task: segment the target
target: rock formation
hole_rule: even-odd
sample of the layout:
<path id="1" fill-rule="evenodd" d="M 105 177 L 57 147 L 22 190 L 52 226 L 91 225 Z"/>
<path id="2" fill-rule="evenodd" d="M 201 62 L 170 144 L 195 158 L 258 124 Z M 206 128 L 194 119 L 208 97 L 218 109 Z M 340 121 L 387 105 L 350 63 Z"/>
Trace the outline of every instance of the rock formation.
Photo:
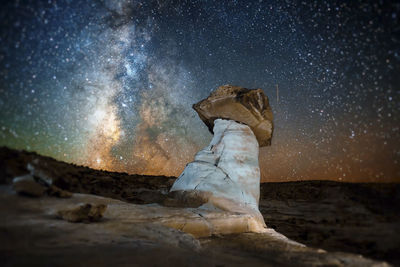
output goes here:
<path id="1" fill-rule="evenodd" d="M 41 184 L 37 183 L 33 176 L 29 174 L 21 176 L 19 176 L 14 178 L 13 181 L 13 187 L 14 189 L 17 193 L 35 197 L 39 197 L 43 195 L 46 192 L 47 188 Z"/>
<path id="2" fill-rule="evenodd" d="M 212 134 L 213 132 L 214 122 L 217 118 L 233 120 L 247 125 L 250 127 L 257 139 L 260 147 L 266 146 L 270 145 L 273 131 L 273 116 L 267 96 L 266 97 L 261 89 L 250 89 L 229 85 L 223 85 L 218 88 L 205 99 L 193 105 L 193 107 L 207 126 Z"/>
<path id="3" fill-rule="evenodd" d="M 213 208 L 252 215 L 254 219 L 253 223 L 248 227 L 252 231 L 262 231 L 265 226 L 264 220 L 258 209 L 260 186 L 260 173 L 258 161 L 259 146 L 265 146 L 270 144 L 273 130 L 272 113 L 268 104 L 268 100 L 261 89 L 252 90 L 233 86 L 227 85 L 220 87 L 206 99 L 201 101 L 193 106 L 201 118 L 215 135 L 209 145 L 197 153 L 193 162 L 189 163 L 171 188 L 171 193 L 177 198 L 188 205 L 195 205 L 209 208 Z"/>
<path id="4" fill-rule="evenodd" d="M 72 196 L 72 193 L 62 189 L 53 184 L 53 179 L 44 172 L 35 168 L 32 164 L 28 163 L 26 168 L 32 173 L 21 176 L 15 177 L 13 180 L 13 187 L 16 192 L 20 194 L 37 197 L 43 196 L 46 192 L 49 196 L 53 196 L 61 198 L 68 198 Z"/>

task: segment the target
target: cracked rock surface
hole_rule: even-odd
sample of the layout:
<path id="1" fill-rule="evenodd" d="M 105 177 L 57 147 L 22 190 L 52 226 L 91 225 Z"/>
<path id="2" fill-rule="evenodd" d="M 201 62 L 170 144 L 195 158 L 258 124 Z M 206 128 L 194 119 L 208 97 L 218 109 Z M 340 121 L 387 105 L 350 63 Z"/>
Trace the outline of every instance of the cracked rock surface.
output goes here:
<path id="1" fill-rule="evenodd" d="M 199 213 L 199 209 L 165 207 L 158 205 L 138 205 L 107 198 L 86 194 L 75 194 L 70 198 L 56 198 L 49 196 L 38 198 L 24 197 L 15 193 L 9 185 L 0 185 L 0 209 L 1 213 L 0 228 L 0 259 L 2 266 L 147 266 L 308 266 L 389 266 L 384 262 L 375 261 L 355 254 L 343 253 L 331 253 L 319 249 L 309 248 L 288 239 L 271 229 L 260 234 L 250 233 L 242 233 L 246 216 L 227 212 L 216 212 L 205 210 Z M 107 205 L 103 220 L 89 224 L 72 223 L 57 218 L 56 212 L 61 208 L 77 205 L 79 203 L 92 203 L 96 205 Z M 208 234 L 201 237 L 207 227 L 212 230 L 212 235 Z M 223 231 L 236 228 L 238 233 L 231 231 L 228 235 Z"/>
<path id="2" fill-rule="evenodd" d="M 273 132 L 273 115 L 269 103 L 268 98 L 264 93 L 262 89 L 249 89 L 231 85 L 224 85 L 219 87 L 214 91 L 205 99 L 193 105 L 193 107 L 199 116 L 209 129 L 211 133 L 214 133 L 214 120 L 219 119 L 233 120 L 248 125 L 255 135 L 260 147 L 266 146 L 270 145 Z"/>
<path id="3" fill-rule="evenodd" d="M 3 147 L 0 152 L 0 256 L 2 266 L 34 265 L 39 266 L 111 266 L 148 266 L 150 261 L 153 266 L 300 266 L 385 266 L 385 260 L 399 267 L 400 184 L 343 183 L 328 181 L 310 181 L 261 184 L 260 209 L 269 227 L 293 240 L 308 245 L 306 247 L 290 242 L 273 232 L 260 233 L 220 234 L 198 238 L 176 229 L 191 229 L 187 225 L 183 228 L 186 213 L 178 213 L 181 209 L 141 204 L 164 203 L 175 178 L 125 174 L 95 170 L 62 162 L 30 152 L 7 149 Z M 70 198 L 58 198 L 46 195 L 40 198 L 20 196 L 12 188 L 12 179 L 31 172 L 27 168 L 28 162 L 52 179 L 52 183 L 62 189 L 81 194 L 75 194 Z M 91 224 L 73 223 L 58 219 L 55 211 L 81 203 L 108 204 L 102 220 Z M 154 210 L 164 210 L 169 220 L 176 220 L 178 214 L 182 215 L 175 229 L 155 222 L 159 214 L 152 215 Z M 188 213 L 195 218 L 199 218 L 201 214 Z"/>
<path id="4" fill-rule="evenodd" d="M 209 145 L 197 153 L 193 162 L 189 163 L 171 188 L 171 192 L 181 192 L 183 198 L 192 198 L 195 200 L 201 199 L 204 203 L 198 204 L 207 204 L 220 209 L 235 212 L 250 214 L 255 217 L 260 229 L 265 226 L 262 216 L 258 210 L 258 206 L 260 189 L 260 173 L 258 159 L 259 147 L 255 136 L 250 128 L 246 125 L 230 120 L 216 119 L 214 125 L 214 135 Z"/>

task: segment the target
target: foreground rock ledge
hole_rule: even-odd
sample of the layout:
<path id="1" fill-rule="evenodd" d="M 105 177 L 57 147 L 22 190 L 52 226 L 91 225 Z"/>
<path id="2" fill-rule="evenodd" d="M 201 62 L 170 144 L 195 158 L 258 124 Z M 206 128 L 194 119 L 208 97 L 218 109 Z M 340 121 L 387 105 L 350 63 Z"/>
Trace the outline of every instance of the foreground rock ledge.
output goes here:
<path id="1" fill-rule="evenodd" d="M 354 254 L 342 253 L 332 253 L 306 247 L 291 241 L 270 229 L 261 234 L 243 233 L 222 236 L 217 233 L 235 225 L 245 225 L 239 223 L 229 224 L 234 221 L 245 220 L 243 215 L 226 212 L 205 211 L 201 215 L 189 208 L 172 208 L 155 205 L 135 205 L 108 198 L 76 193 L 70 198 L 56 198 L 48 196 L 37 198 L 19 196 L 8 186 L 0 186 L 0 208 L 2 219 L 0 223 L 0 259 L 4 266 L 79 266 L 145 266 L 149 265 L 160 266 L 170 265 L 177 266 L 344 266 L 388 266 L 387 263 L 370 260 Z M 55 212 L 60 209 L 74 207 L 80 203 L 104 204 L 108 206 L 101 221 L 89 224 L 68 222 L 57 218 Z M 211 230 L 218 235 L 198 239 L 178 229 L 193 233 L 197 237 L 206 231 L 197 232 L 201 229 L 200 224 Z"/>

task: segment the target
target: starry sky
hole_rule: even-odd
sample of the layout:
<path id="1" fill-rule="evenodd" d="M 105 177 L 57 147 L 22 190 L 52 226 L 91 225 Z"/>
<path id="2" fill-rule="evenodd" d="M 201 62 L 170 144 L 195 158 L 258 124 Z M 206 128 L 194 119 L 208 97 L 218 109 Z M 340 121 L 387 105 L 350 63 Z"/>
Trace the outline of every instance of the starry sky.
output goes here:
<path id="1" fill-rule="evenodd" d="M 181 1 L 170 0 L 126 1 L 101 0 L 17 1 L 3 3 L 0 12 L 0 145 L 37 152 L 61 160 L 100 169 L 145 174 L 178 176 L 197 151 L 208 144 L 212 137 L 191 106 L 208 95 L 220 85 L 231 84 L 248 88 L 262 88 L 269 98 L 274 115 L 275 131 L 271 146 L 260 149 L 261 181 L 282 181 L 316 179 L 358 182 L 400 182 L 400 1 L 221 1 L 217 0 Z"/>

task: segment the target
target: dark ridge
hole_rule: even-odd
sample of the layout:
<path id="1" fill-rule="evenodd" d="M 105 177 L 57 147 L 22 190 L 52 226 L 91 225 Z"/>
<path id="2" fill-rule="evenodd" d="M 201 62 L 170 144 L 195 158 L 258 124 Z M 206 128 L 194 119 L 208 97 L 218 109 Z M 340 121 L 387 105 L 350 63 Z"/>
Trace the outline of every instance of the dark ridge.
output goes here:
<path id="1" fill-rule="evenodd" d="M 329 181 L 300 181 L 296 182 L 262 183 L 259 208 L 267 225 L 291 239 L 313 247 L 318 247 L 330 251 L 342 251 L 360 254 L 376 259 L 386 260 L 400 267 L 400 216 L 400 183 L 349 183 Z"/>
<path id="2" fill-rule="evenodd" d="M 65 190 L 77 193 L 85 193 L 98 195 L 135 203 L 160 202 L 165 198 L 165 194 L 172 185 L 176 178 L 175 177 L 143 175 L 122 173 L 91 169 L 92 168 L 67 163 L 53 159 L 53 158 L 40 155 L 34 152 L 30 152 L 10 149 L 6 147 L 0 147 L 0 184 L 9 184 L 14 177 L 30 173 L 27 167 L 29 163 L 37 170 L 52 179 L 53 184 Z"/>

